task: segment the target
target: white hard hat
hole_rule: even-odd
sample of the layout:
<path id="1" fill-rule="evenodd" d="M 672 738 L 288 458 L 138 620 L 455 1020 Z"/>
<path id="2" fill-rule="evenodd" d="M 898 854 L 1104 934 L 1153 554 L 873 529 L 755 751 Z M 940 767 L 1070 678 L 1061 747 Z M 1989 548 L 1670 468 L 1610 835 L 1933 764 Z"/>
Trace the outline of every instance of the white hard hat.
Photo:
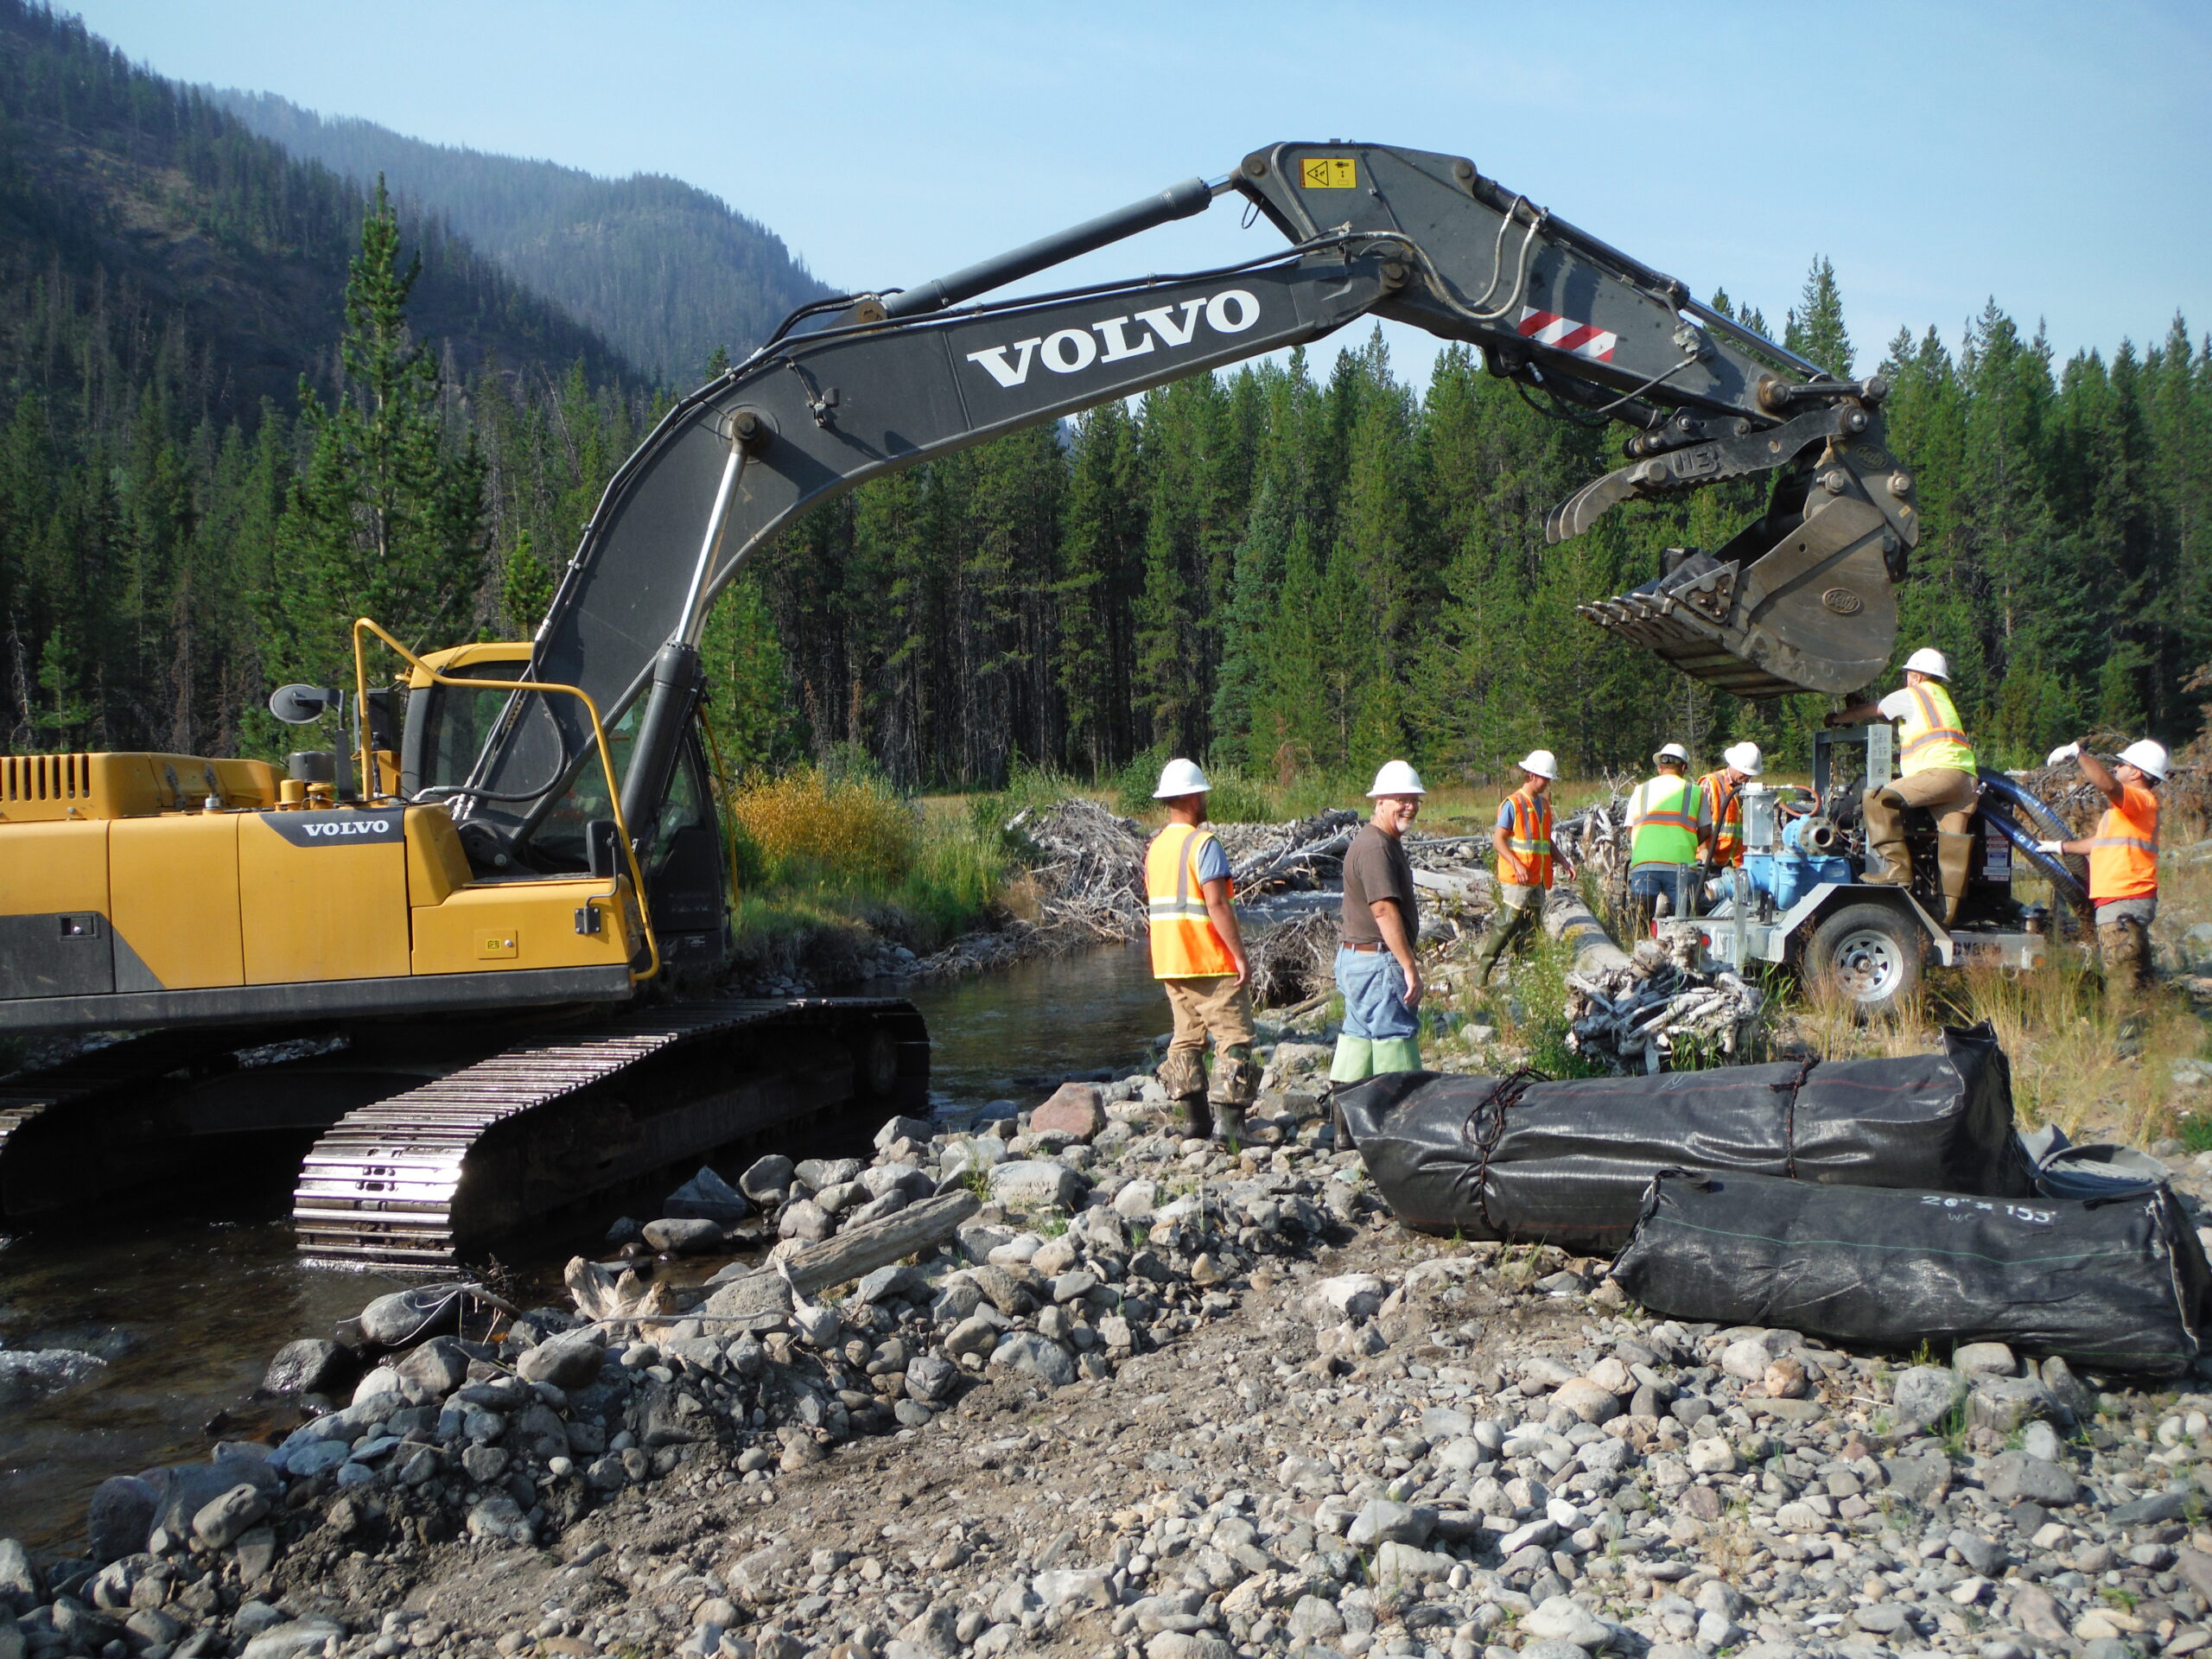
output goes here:
<path id="1" fill-rule="evenodd" d="M 1370 798 L 1388 796 L 1424 796 L 1427 791 L 1418 774 L 1407 761 L 1393 760 L 1383 764 L 1376 775 L 1373 785 L 1367 793 Z"/>
<path id="2" fill-rule="evenodd" d="M 1907 659 L 1904 667 L 1907 671 L 1916 671 L 1941 680 L 1948 681 L 1951 677 L 1948 659 L 1942 652 L 1934 648 L 1924 647 L 1916 651 Z"/>
<path id="3" fill-rule="evenodd" d="M 1656 752 L 1654 757 L 1655 762 L 1671 760 L 1687 766 L 1688 760 L 1687 750 L 1680 743 L 1669 742 Z"/>
<path id="4" fill-rule="evenodd" d="M 1211 785 L 1198 764 L 1187 759 L 1177 758 L 1169 760 L 1164 767 L 1153 798 L 1156 799 L 1166 799 L 1210 791 Z"/>
<path id="5" fill-rule="evenodd" d="M 2169 753 L 2164 746 L 2147 738 L 2132 744 L 2121 752 L 2119 760 L 2161 781 L 2166 780 L 2171 765 Z"/>
<path id="6" fill-rule="evenodd" d="M 1723 760 L 1728 766 L 1752 779 L 1763 775 L 1764 763 L 1762 753 L 1756 742 L 1745 740 L 1724 750 Z"/>
<path id="7" fill-rule="evenodd" d="M 1548 780 L 1556 780 L 1559 775 L 1556 758 L 1551 750 L 1539 748 L 1533 750 L 1519 763 L 1519 770 Z"/>

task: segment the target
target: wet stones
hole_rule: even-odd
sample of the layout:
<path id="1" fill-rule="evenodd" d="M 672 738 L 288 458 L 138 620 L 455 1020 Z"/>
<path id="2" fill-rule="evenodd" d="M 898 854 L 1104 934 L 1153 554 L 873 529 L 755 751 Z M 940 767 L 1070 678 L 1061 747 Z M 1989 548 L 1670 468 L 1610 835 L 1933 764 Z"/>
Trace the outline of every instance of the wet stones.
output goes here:
<path id="1" fill-rule="evenodd" d="M 708 1253 L 721 1247 L 726 1236 L 724 1224 L 715 1220 L 694 1217 L 669 1217 L 645 1224 L 642 1230 L 643 1242 L 652 1249 L 665 1254 L 677 1255 Z"/>
<path id="2" fill-rule="evenodd" d="M 142 1551 L 151 1531 L 159 1505 L 159 1491 L 142 1478 L 112 1477 L 97 1487 L 88 1506 L 86 1522 L 87 1554 L 96 1563 L 102 1565 Z"/>
<path id="3" fill-rule="evenodd" d="M 107 1362 L 95 1356 L 73 1350 L 0 1351 L 0 1408 L 31 1404 L 92 1381 L 106 1370 Z"/>
<path id="4" fill-rule="evenodd" d="M 312 1392 L 327 1392 L 341 1382 L 352 1365 L 347 1356 L 336 1342 L 325 1338 L 302 1338 L 285 1344 L 270 1361 L 259 1388 L 263 1394 L 282 1397 Z"/>

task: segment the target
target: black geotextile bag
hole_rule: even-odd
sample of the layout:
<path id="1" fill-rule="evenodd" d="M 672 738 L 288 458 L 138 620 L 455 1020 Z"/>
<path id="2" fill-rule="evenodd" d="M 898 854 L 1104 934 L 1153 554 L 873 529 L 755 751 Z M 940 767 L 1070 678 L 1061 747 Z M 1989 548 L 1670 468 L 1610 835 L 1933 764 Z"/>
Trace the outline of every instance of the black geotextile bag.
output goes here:
<path id="1" fill-rule="evenodd" d="M 1986 1198 L 1959 1194 L 1815 1185 L 1765 1176 L 1667 1172 L 1650 1184 L 1635 1233 L 1612 1268 L 1618 1283 L 1648 1310 L 1682 1319 L 1789 1328 L 1834 1340 L 1903 1346 L 1995 1341 L 2035 1354 L 2056 1353 L 2085 1368 L 2171 1375 L 2186 1369 L 2198 1354 L 2198 1316 L 2211 1274 L 2201 1244 L 2169 1187 L 2090 1201 Z"/>
<path id="2" fill-rule="evenodd" d="M 1775 1064 L 1630 1077 L 1557 1082 L 1409 1072 L 1383 1075 L 1338 1091 L 1339 1122 L 1401 1223 L 1420 1231 L 1478 1239 L 1532 1240 L 1609 1256 L 1623 1246 L 1635 1224 L 1645 1187 L 1661 1168 L 1770 1174 L 1827 1185 L 1941 1189 L 2007 1198 L 2032 1195 L 2031 1172 L 2014 1133 L 2008 1063 L 1986 1025 L 1945 1032 L 1943 1052 L 1894 1058 Z"/>

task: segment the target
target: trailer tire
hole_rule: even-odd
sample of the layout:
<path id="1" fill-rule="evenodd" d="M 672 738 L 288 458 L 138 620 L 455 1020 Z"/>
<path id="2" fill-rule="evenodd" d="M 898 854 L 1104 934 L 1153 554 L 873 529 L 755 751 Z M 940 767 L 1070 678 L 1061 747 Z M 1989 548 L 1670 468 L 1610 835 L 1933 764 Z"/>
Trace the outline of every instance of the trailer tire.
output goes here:
<path id="1" fill-rule="evenodd" d="M 1805 972 L 1810 981 L 1847 1003 L 1859 1020 L 1870 1021 L 1885 1016 L 1913 995 L 1922 981 L 1925 944 L 1923 930 L 1898 908 L 1886 904 L 1861 902 L 1843 906 L 1825 918 L 1814 931 L 1805 951 Z"/>

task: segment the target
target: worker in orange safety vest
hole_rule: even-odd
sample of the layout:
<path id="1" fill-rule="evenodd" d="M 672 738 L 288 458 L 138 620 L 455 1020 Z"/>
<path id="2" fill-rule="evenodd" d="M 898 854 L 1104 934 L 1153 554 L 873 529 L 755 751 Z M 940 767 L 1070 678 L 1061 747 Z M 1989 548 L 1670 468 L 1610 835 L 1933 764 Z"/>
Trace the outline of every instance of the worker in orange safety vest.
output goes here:
<path id="1" fill-rule="evenodd" d="M 1732 746 L 1723 753 L 1724 767 L 1698 779 L 1700 862 L 1715 870 L 1740 866 L 1743 857 L 1741 791 L 1745 784 L 1764 775 L 1764 758 L 1758 743 L 1746 740 Z"/>
<path id="2" fill-rule="evenodd" d="M 1145 861 L 1153 970 L 1168 995 L 1173 1023 L 1170 1045 L 1156 1073 L 1171 1102 L 1179 1103 L 1190 1136 L 1230 1141 L 1243 1133 L 1244 1110 L 1255 1096 L 1258 1071 L 1250 1051 L 1257 1035 L 1249 995 L 1249 970 L 1234 908 L 1234 885 L 1227 856 L 1206 823 L 1210 783 L 1196 762 L 1175 758 L 1165 766 L 1154 797 L 1166 805 L 1170 823 L 1151 841 Z M 1203 1057 L 1210 1036 L 1216 1053 L 1210 1090 Z"/>
<path id="3" fill-rule="evenodd" d="M 1499 904 L 1477 956 L 1477 983 L 1486 983 L 1499 958 L 1535 926 L 1554 880 L 1554 850 L 1552 840 L 1552 804 L 1548 791 L 1560 775 L 1556 758 L 1550 750 L 1535 749 L 1517 765 L 1523 776 L 1521 786 L 1500 804 L 1492 839 L 1497 859 Z"/>
<path id="4" fill-rule="evenodd" d="M 2155 791 L 2170 772 L 2169 752 L 2155 741 L 2143 740 L 2127 747 L 2112 768 L 2078 742 L 2064 746 L 2048 757 L 2053 766 L 2072 758 L 2108 804 L 2092 837 L 2040 842 L 2037 847 L 2045 853 L 2086 855 L 2088 861 L 2088 890 L 2105 974 L 2108 1007 L 2125 1022 L 2136 1016 L 2151 981 L 2152 954 L 2147 932 L 2157 912 L 2159 804 Z"/>

